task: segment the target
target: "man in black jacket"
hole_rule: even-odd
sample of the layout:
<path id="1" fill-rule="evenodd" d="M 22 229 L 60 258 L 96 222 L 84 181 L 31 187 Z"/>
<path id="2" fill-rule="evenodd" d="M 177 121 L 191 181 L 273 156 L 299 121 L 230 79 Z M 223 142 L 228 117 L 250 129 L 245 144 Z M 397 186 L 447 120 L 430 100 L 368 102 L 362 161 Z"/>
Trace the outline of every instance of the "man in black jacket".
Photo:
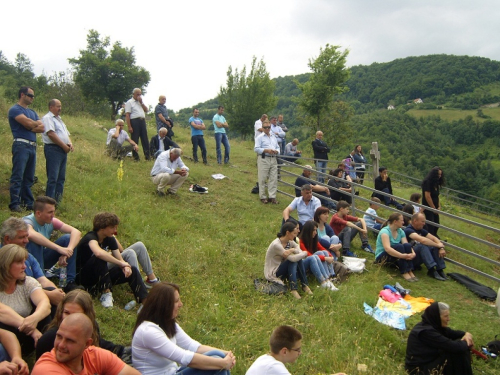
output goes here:
<path id="1" fill-rule="evenodd" d="M 323 136 L 323 131 L 316 131 L 316 139 L 312 143 L 314 154 L 314 159 L 321 159 L 316 161 L 316 166 L 318 173 L 317 181 L 323 183 L 324 181 L 324 174 L 326 173 L 327 167 L 328 154 L 330 151 L 330 149 L 324 141 L 322 140 Z"/>
<path id="2" fill-rule="evenodd" d="M 167 134 L 168 130 L 164 127 L 159 130 L 158 134 L 152 137 L 150 143 L 150 154 L 156 159 L 161 152 L 166 151 L 171 148 L 179 148 L 179 146 L 168 137 Z"/>

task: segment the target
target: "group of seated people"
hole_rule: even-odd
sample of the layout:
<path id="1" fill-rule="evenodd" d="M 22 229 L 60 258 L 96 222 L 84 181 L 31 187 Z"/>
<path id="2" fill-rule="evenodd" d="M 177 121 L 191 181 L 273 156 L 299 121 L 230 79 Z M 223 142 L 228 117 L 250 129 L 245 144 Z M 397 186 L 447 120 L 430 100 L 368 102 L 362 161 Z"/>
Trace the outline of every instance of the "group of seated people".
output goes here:
<path id="1" fill-rule="evenodd" d="M 106 154 L 114 159 L 122 159 L 133 151 L 138 151 L 138 145 L 132 140 L 124 129 L 125 122 L 121 119 L 115 120 L 115 128 L 110 129 L 108 132 L 106 144 Z M 149 154 L 153 156 L 156 159 L 161 152 L 169 150 L 171 148 L 179 148 L 179 146 L 169 137 L 167 128 L 162 127 L 158 130 L 158 134 L 152 137 L 149 144 Z M 124 142 L 128 142 L 130 144 L 124 146 Z"/>

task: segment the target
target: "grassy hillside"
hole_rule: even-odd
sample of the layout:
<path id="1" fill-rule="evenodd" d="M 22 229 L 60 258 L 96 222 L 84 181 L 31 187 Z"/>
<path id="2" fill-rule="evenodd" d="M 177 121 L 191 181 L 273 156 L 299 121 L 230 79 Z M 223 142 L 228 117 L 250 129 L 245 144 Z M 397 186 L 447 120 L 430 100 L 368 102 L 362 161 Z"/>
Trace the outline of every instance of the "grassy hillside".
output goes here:
<path id="1" fill-rule="evenodd" d="M 196 339 L 206 344 L 233 350 L 238 360 L 232 374 L 243 374 L 255 358 L 268 351 L 267 343 L 270 332 L 276 325 L 291 324 L 304 333 L 302 357 L 288 369 L 295 374 L 329 374 L 340 371 L 356 375 L 358 364 L 366 364 L 370 374 L 404 374 L 404 356 L 409 329 L 420 320 L 420 315 L 408 318 L 406 331 L 398 331 L 378 323 L 363 313 L 363 301 L 373 306 L 383 285 L 399 282 L 412 289 L 412 296 L 423 296 L 451 303 L 451 326 L 472 332 L 478 347 L 488 342 L 500 331 L 498 314 L 491 304 L 485 303 L 454 281 L 438 282 L 430 279 L 420 272 L 421 282 L 406 285 L 396 272 L 372 264 L 372 256 L 368 255 L 368 272 L 353 276 L 334 293 L 316 288 L 316 282 L 310 279 L 314 295 L 298 301 L 289 296 L 266 296 L 255 291 L 252 280 L 262 276 L 266 249 L 277 233 L 281 222 L 281 213 L 291 198 L 279 195 L 280 205 L 262 205 L 250 191 L 256 180 L 255 156 L 252 143 L 231 140 L 231 166 L 218 166 L 215 161 L 215 144 L 212 136 L 206 136 L 210 166 L 190 162 L 190 138 L 187 129 L 177 128 L 175 140 L 186 150 L 184 161 L 191 169 L 189 178 L 177 197 L 158 198 L 149 177 L 152 162 L 125 160 L 123 181 L 117 178 L 118 164 L 103 155 L 106 134 L 102 127 L 110 128 L 113 124 L 87 118 L 65 116 L 76 151 L 69 156 L 64 199 L 58 210 L 57 216 L 84 232 L 90 230 L 93 216 L 100 211 L 113 211 L 122 219 L 117 233 L 123 245 L 143 240 L 149 250 L 156 274 L 165 280 L 180 284 L 183 303 L 179 321 L 185 330 Z M 94 299 L 103 338 L 129 345 L 137 312 L 123 311 L 123 305 L 133 298 L 126 285 L 114 288 L 115 308 L 103 310 L 98 300 Z M 4 114 L 0 119 L 0 135 L 5 141 L 0 144 L 0 220 L 10 217 L 8 209 L 8 181 L 11 165 L 10 156 L 11 134 Z M 35 195 L 44 194 L 46 178 L 42 144 L 38 148 L 37 175 L 41 181 L 33 187 Z M 485 363 L 474 361 L 476 371 L 486 374 L 499 373 L 500 362 Z M 188 192 L 190 182 L 209 187 L 209 194 L 199 195 Z M 223 173 L 227 178 L 214 181 L 212 173 Z M 0 111 L 5 114 L 8 106 L 0 100 Z M 473 276 L 479 281 L 497 288 L 492 282 Z M 448 271 L 465 272 L 450 265 Z M 355 240 L 354 248 L 360 247 L 359 240 Z M 154 128 L 151 124 L 148 130 L 151 136 Z"/>
<path id="2" fill-rule="evenodd" d="M 478 110 L 474 110 L 450 109 L 419 109 L 418 106 L 413 109 L 410 109 L 407 113 L 418 118 L 420 117 L 437 116 L 441 117 L 441 119 L 448 121 L 454 121 L 464 119 L 468 116 L 472 116 L 475 121 L 483 122 L 486 118 L 479 117 L 477 116 Z M 481 108 L 481 110 L 485 116 L 489 116 L 492 120 L 500 121 L 500 108 L 497 107 L 493 108 Z"/>

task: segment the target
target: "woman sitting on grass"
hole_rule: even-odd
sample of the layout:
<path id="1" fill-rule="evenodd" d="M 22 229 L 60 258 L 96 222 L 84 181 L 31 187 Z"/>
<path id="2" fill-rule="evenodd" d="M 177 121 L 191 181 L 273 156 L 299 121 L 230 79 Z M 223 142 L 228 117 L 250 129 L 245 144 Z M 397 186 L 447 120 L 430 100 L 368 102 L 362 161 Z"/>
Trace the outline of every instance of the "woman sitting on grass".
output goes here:
<path id="1" fill-rule="evenodd" d="M 42 335 L 40 331 L 50 322 L 50 301 L 43 291 L 39 282 L 35 279 L 26 275 L 25 271 L 26 267 L 25 262 L 28 257 L 28 252 L 23 248 L 14 244 L 10 244 L 0 248 L 0 304 L 2 304 L 0 319 L 0 328 L 13 332 L 17 337 L 22 349 L 22 354 L 26 355 L 32 352 L 36 345 L 38 340 Z"/>
<path id="2" fill-rule="evenodd" d="M 58 305 L 54 319 L 48 326 L 42 336 L 39 340 L 36 349 L 36 359 L 42 356 L 45 352 L 49 352 L 53 349 L 57 331 L 62 321 L 68 316 L 74 313 L 82 313 L 88 316 L 93 323 L 93 334 L 92 332 L 93 345 L 105 349 L 114 353 L 124 361 L 129 364 L 131 352 L 130 347 L 126 348 L 121 345 L 117 345 L 100 337 L 99 328 L 96 321 L 96 317 L 93 302 L 89 293 L 83 290 L 73 290 L 67 294 Z"/>
<path id="3" fill-rule="evenodd" d="M 448 327 L 449 319 L 449 306 L 442 302 L 434 302 L 427 308 L 422 316 L 422 321 L 414 326 L 408 337 L 405 364 L 405 368 L 408 373 L 414 375 L 442 374 L 447 375 L 457 374 L 466 375 L 472 374 L 470 348 L 474 345 L 472 335 L 468 332 L 453 330 Z"/>
<path id="4" fill-rule="evenodd" d="M 179 311 L 183 305 L 180 299 L 179 287 L 171 283 L 161 282 L 154 285 L 139 314 L 133 331 L 132 350 L 133 365 L 142 375 L 155 374 L 162 374 L 166 375 L 179 374 L 186 375 L 211 374 L 228 375 L 235 363 L 235 356 L 229 351 L 225 351 L 201 344 L 191 338 L 176 322 Z"/>
<path id="5" fill-rule="evenodd" d="M 297 290 L 297 276 L 300 280 L 304 291 L 309 294 L 313 294 L 309 287 L 303 259 L 307 257 L 307 253 L 300 250 L 296 242 L 294 242 L 299 230 L 299 226 L 297 222 L 287 221 L 283 225 L 275 240 L 269 246 L 266 253 L 264 272 L 265 278 L 269 281 L 278 283 L 283 285 L 284 280 L 288 280 L 291 291 L 291 293 L 297 300 L 301 298 Z"/>
<path id="6" fill-rule="evenodd" d="M 397 212 L 390 215 L 388 220 L 380 230 L 377 238 L 375 256 L 375 262 L 378 263 L 397 264 L 398 267 L 404 279 L 410 282 L 419 281 L 412 271 L 414 268 L 412 260 L 414 259 L 416 255 L 411 246 L 407 241 L 404 231 L 401 229 L 404 222 L 403 215 Z"/>
<path id="7" fill-rule="evenodd" d="M 300 247 L 302 250 L 307 252 L 308 256 L 304 261 L 306 270 L 310 270 L 320 284 L 321 287 L 336 291 L 338 290 L 329 279 L 334 277 L 335 273 L 333 267 L 334 257 L 318 242 L 317 227 L 317 223 L 311 220 L 309 220 L 304 224 L 299 237 L 300 239 Z"/>

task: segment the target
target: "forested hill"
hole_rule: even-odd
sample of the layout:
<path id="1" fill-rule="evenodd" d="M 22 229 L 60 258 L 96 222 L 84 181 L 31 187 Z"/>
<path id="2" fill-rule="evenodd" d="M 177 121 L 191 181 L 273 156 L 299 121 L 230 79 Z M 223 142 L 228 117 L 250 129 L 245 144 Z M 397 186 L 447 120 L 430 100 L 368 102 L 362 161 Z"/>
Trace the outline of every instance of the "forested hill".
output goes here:
<path id="1" fill-rule="evenodd" d="M 370 103 L 377 107 L 385 107 L 390 103 L 394 105 L 399 105 L 420 97 L 425 101 L 431 101 L 439 104 L 448 101 L 451 96 L 472 92 L 477 88 L 500 80 L 500 62 L 481 57 L 458 56 L 448 55 L 427 55 L 429 56 L 409 57 L 386 63 L 376 63 L 366 66 L 355 66 L 351 68 L 351 76 L 347 83 L 349 90 L 344 96 L 348 101 L 358 101 L 363 104 Z"/>

